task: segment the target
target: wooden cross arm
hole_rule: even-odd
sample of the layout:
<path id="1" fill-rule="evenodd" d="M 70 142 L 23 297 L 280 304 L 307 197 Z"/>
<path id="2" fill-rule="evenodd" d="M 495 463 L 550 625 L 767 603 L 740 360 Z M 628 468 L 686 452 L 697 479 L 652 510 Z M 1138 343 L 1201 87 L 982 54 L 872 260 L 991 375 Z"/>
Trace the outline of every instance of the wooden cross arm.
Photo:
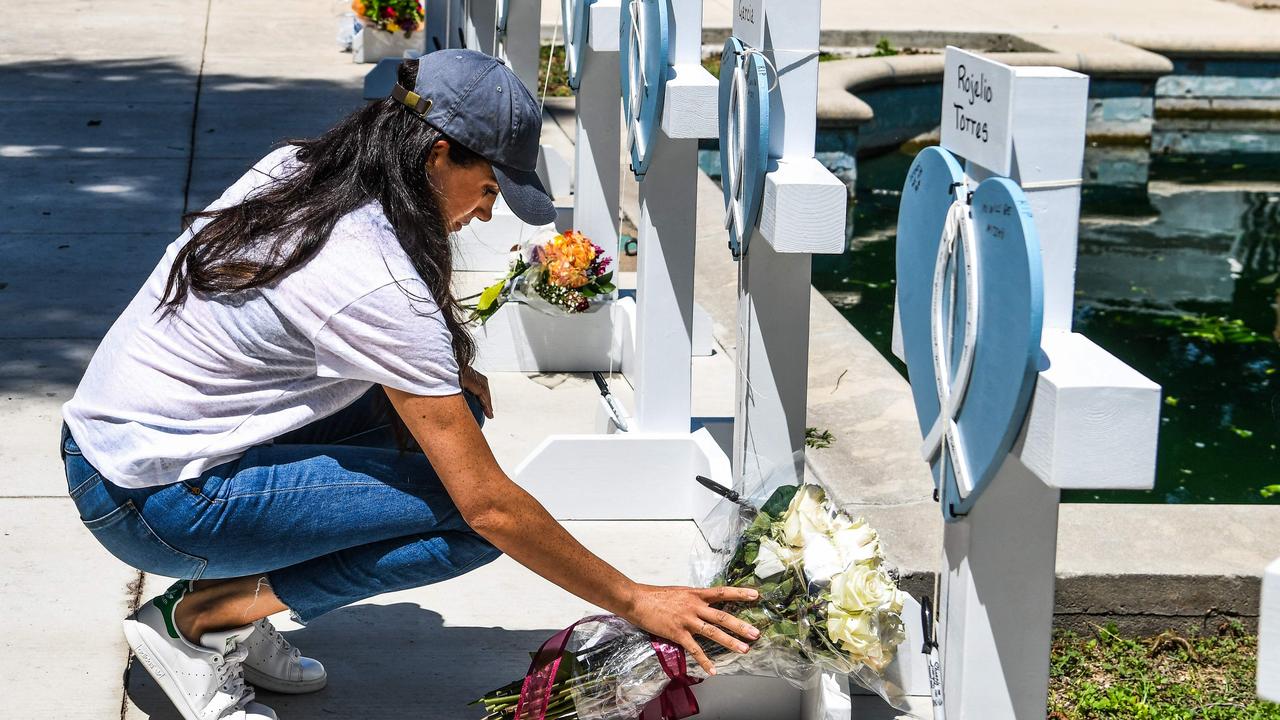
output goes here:
<path id="1" fill-rule="evenodd" d="M 847 190 L 843 182 L 812 157 L 780 160 L 766 175 L 759 225 L 760 233 L 778 253 L 838 254 L 844 252 Z"/>
<path id="2" fill-rule="evenodd" d="M 669 65 L 665 90 L 661 129 L 671 139 L 691 138 L 713 138 L 719 136 L 718 114 L 719 94 L 719 82 L 698 63 Z"/>
<path id="3" fill-rule="evenodd" d="M 588 7 L 589 16 L 588 43 L 591 49 L 596 52 L 618 52 L 620 48 L 620 16 L 621 6 L 619 0 L 597 0 Z"/>
<path id="4" fill-rule="evenodd" d="M 1012 452 L 1047 485 L 1063 489 L 1152 489 L 1154 481 L 1161 394 L 1160 386 L 1137 372 L 1082 335 L 1065 330 L 1045 328 L 1040 345 L 1049 365 L 1039 375 L 1022 434 Z"/>

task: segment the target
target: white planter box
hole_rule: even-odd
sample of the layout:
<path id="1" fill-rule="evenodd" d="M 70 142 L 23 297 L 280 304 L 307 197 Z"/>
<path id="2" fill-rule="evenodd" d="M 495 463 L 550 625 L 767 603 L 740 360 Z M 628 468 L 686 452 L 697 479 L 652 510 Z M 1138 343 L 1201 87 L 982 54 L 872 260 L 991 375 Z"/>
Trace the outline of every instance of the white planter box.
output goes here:
<path id="1" fill-rule="evenodd" d="M 354 63 L 376 63 L 380 60 L 388 58 L 402 58 L 406 50 L 413 50 L 420 53 L 424 51 L 425 32 L 417 31 L 407 38 L 401 33 L 392 33 L 365 25 L 353 38 L 352 47 Z"/>
<path id="2" fill-rule="evenodd" d="M 628 299 L 609 303 L 593 312 L 570 315 L 550 315 L 523 304 L 509 302 L 499 309 L 485 325 L 474 328 L 472 334 L 478 345 L 476 368 L 482 371 L 549 372 L 621 372 L 624 368 L 624 349 L 630 344 L 634 303 Z"/>

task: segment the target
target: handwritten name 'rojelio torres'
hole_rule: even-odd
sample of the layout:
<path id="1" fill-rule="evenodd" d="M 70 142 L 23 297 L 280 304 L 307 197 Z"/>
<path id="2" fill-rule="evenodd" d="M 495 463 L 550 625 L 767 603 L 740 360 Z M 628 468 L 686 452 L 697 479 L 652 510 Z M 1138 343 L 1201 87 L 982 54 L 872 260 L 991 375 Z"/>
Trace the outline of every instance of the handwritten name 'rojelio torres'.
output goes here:
<path id="1" fill-rule="evenodd" d="M 968 98 L 968 106 L 972 107 L 980 100 L 988 104 L 994 100 L 994 92 L 986 77 L 985 73 L 979 73 L 976 78 L 969 74 L 965 65 L 961 63 L 957 69 L 957 88 Z M 953 103 L 955 114 L 955 129 L 961 132 L 971 134 L 977 139 L 986 143 L 989 139 L 989 128 L 987 122 L 966 114 L 966 106 L 961 103 Z"/>

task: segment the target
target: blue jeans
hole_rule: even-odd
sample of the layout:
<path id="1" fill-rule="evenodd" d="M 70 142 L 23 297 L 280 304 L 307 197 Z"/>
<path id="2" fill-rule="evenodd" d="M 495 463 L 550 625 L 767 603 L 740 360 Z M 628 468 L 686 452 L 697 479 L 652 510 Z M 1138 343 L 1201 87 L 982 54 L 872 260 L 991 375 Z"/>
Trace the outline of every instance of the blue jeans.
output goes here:
<path id="1" fill-rule="evenodd" d="M 69 491 L 87 528 L 115 557 L 136 568 L 159 575 L 190 579 L 226 578 L 266 574 L 276 595 L 302 623 L 336 608 L 379 594 L 434 583 L 463 574 L 495 559 L 501 553 L 468 526 L 421 450 L 399 451 L 391 425 L 393 411 L 380 386 L 376 386 L 340 412 L 248 450 L 241 458 L 209 469 L 198 478 L 156 487 L 136 489 L 116 487 L 87 462 L 64 424 L 62 449 Z M 484 424 L 477 398 L 464 392 L 477 422 Z"/>

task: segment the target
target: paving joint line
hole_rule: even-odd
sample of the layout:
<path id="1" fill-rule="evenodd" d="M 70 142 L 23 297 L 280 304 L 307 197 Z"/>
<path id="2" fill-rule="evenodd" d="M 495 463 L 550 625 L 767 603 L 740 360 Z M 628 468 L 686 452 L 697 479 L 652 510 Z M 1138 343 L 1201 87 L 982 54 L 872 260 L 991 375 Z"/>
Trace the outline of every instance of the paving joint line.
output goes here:
<path id="1" fill-rule="evenodd" d="M 122 693 L 120 707 L 119 720 L 126 720 L 129 704 L 128 690 L 132 666 L 133 651 L 130 647 L 126 653 L 124 670 L 122 677 Z M 125 586 L 130 592 L 130 599 L 126 611 L 130 614 L 135 613 L 140 603 L 146 576 L 143 571 L 138 571 L 134 580 Z"/>
<path id="2" fill-rule="evenodd" d="M 207 57 L 208 34 L 212 9 L 212 0 L 206 0 L 205 20 L 204 24 L 200 60 L 196 81 L 191 123 L 189 134 L 189 144 L 187 168 L 183 191 L 182 215 L 185 216 L 188 210 L 189 197 L 193 173 L 194 161 L 196 154 L 197 129 L 202 91 L 204 69 Z M 182 221 L 180 217 L 179 225 L 181 230 Z"/>
<path id="3" fill-rule="evenodd" d="M 194 164 L 198 121 L 204 69 L 207 56 L 208 34 L 212 10 L 212 0 L 206 0 L 205 18 L 203 30 L 200 61 L 197 77 L 189 135 L 189 146 L 187 160 L 187 169 L 183 192 L 182 216 L 186 214 L 188 205 Z M 126 720 L 129 707 L 129 699 L 128 690 L 132 665 L 132 649 L 126 653 L 122 682 L 119 720 Z M 145 574 L 139 570 L 131 585 L 131 593 L 127 610 L 130 615 L 136 611 L 141 601 L 145 580 Z M 183 221 L 179 218 L 180 228 Z"/>

